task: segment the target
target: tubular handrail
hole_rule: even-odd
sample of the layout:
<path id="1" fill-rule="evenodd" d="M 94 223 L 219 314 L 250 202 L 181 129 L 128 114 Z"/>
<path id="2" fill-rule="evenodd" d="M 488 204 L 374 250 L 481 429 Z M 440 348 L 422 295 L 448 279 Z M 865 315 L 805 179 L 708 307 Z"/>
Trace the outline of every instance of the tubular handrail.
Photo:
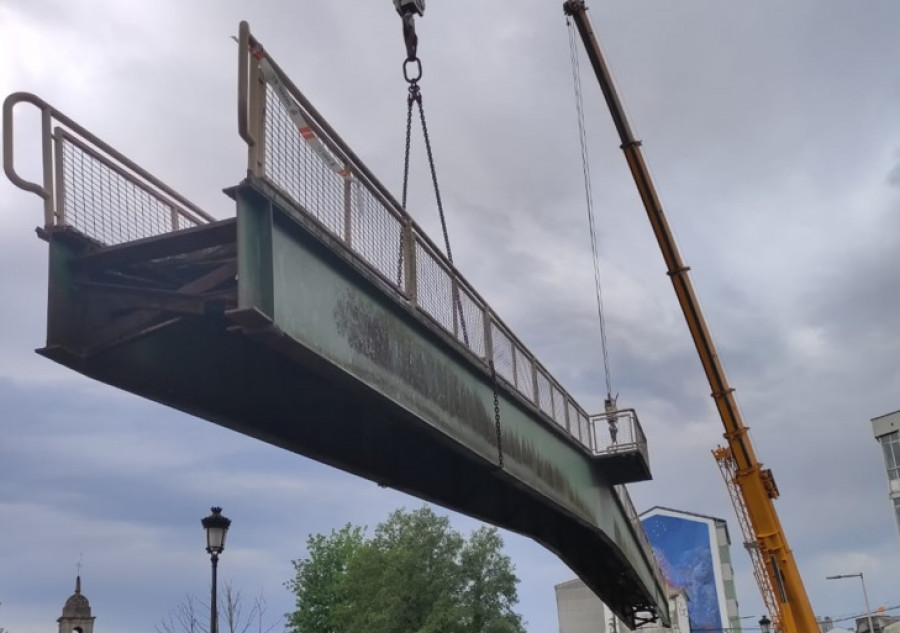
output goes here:
<path id="1" fill-rule="evenodd" d="M 591 435 L 596 441 L 602 433 L 599 427 L 604 423 L 615 422 L 613 426 L 617 428 L 618 434 L 622 436 L 621 441 L 616 437 L 610 437 L 610 442 L 605 446 L 601 446 L 598 441 L 593 448 L 594 455 L 599 455 L 619 452 L 636 448 L 645 452 L 647 445 L 646 438 L 636 412 L 633 408 L 617 409 L 612 412 L 605 412 L 590 416 Z M 624 434 L 621 427 L 623 423 L 627 424 Z"/>
<path id="2" fill-rule="evenodd" d="M 655 555 L 651 544 L 632 500 L 626 486 L 624 484 L 615 486 L 616 493 L 622 505 L 626 515 L 630 518 L 631 526 L 637 537 L 644 555 L 648 563 L 652 568 L 663 585 L 667 585 L 667 580 L 660 567 Z"/>
<path id="3" fill-rule="evenodd" d="M 54 187 L 52 133 L 52 122 L 57 121 L 98 150 L 149 183 L 181 205 L 179 212 L 195 223 L 200 224 L 215 221 L 215 218 L 200 208 L 80 125 L 42 99 L 31 93 L 25 92 L 17 92 L 9 95 L 3 102 L 3 162 L 4 172 L 13 184 L 22 189 L 36 194 L 45 200 L 45 226 L 54 226 L 59 209 L 54 209 Z M 43 184 L 27 181 L 18 174 L 15 168 L 14 145 L 14 107 L 20 103 L 27 103 L 33 105 L 41 112 L 42 122 L 42 140 Z"/>
<path id="4" fill-rule="evenodd" d="M 249 52 L 250 43 L 249 24 L 245 21 L 241 21 L 239 27 L 238 48 L 238 128 L 240 137 L 250 146 L 255 146 L 256 140 L 249 130 L 249 89 L 248 84 L 250 80 L 249 73 Z"/>

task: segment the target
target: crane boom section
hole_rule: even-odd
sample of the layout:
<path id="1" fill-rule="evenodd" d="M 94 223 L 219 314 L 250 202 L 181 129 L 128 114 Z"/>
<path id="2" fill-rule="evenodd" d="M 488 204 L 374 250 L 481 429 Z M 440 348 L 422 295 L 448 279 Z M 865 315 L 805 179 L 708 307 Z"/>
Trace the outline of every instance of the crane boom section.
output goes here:
<path id="1" fill-rule="evenodd" d="M 688 274 L 689 269 L 683 262 L 643 157 L 640 142 L 635 139 L 586 13 L 585 0 L 569 0 L 564 3 L 564 12 L 574 20 L 620 137 L 623 151 L 664 258 L 667 270 L 708 380 L 715 403 L 725 430 L 724 436 L 737 466 L 736 482 L 746 507 L 772 585 L 775 589 L 781 613 L 771 614 L 783 633 L 815 633 L 818 629 L 815 616 L 773 503 L 778 494 L 770 471 L 761 468 L 719 358 Z"/>

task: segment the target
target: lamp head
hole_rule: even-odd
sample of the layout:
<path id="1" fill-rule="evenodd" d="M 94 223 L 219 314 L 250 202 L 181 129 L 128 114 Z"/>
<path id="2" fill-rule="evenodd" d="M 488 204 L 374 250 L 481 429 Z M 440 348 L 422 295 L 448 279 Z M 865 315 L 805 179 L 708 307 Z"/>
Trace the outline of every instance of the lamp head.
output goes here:
<path id="1" fill-rule="evenodd" d="M 224 549 L 227 532 L 232 521 L 221 514 L 222 507 L 212 507 L 210 515 L 202 519 L 201 523 L 206 532 L 207 552 L 216 556 L 221 553 Z"/>

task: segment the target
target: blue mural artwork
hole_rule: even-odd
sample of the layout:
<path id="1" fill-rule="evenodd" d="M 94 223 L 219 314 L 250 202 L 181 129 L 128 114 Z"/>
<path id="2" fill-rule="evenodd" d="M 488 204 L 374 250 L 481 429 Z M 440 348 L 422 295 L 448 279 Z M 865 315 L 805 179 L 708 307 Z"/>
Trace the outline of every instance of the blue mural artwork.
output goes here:
<path id="1" fill-rule="evenodd" d="M 715 578 L 714 563 L 711 547 L 713 537 L 708 523 L 658 514 L 643 519 L 642 523 L 652 546 L 660 567 L 670 586 L 683 589 L 688 597 L 688 614 L 691 631 L 722 632 L 722 620 Z"/>

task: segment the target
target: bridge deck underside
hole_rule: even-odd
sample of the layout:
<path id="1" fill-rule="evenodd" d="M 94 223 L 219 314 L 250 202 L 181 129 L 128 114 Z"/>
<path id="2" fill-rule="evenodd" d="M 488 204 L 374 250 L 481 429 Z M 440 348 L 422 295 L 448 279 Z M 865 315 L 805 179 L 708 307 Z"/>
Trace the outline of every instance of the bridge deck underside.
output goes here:
<path id="1" fill-rule="evenodd" d="M 473 457 L 377 396 L 322 372 L 301 350 L 273 349 L 265 340 L 228 332 L 229 322 L 217 317 L 194 317 L 88 359 L 78 359 L 57 348 L 45 348 L 41 353 L 90 377 L 371 480 L 534 538 L 556 553 L 614 607 L 646 601 L 631 581 L 629 565 L 619 559 L 614 547 L 603 536 L 543 501 L 493 465 Z"/>
<path id="2" fill-rule="evenodd" d="M 259 217 L 280 214 L 272 202 L 245 185 L 245 198 L 257 200 L 256 205 L 238 204 L 239 219 L 104 250 L 65 230 L 49 234 L 51 250 L 48 344 L 40 353 L 87 376 L 272 444 L 535 539 L 554 552 L 595 591 L 600 598 L 629 623 L 639 611 L 653 611 L 668 619 L 663 588 L 647 580 L 648 566 L 627 526 L 628 520 L 602 472 L 583 449 L 572 448 L 567 458 L 592 477 L 591 488 L 604 503 L 589 502 L 583 513 L 537 489 L 515 462 L 516 429 L 504 428 L 511 453 L 505 468 L 499 468 L 494 445 L 484 438 L 485 450 L 477 450 L 371 382 L 310 348 L 279 323 L 273 304 L 285 301 L 270 277 L 289 264 L 272 253 L 266 273 L 272 296 L 257 288 L 239 288 L 239 284 L 259 283 L 261 254 L 274 243 L 261 240 Z M 354 269 L 319 243 L 301 226 L 286 231 L 342 276 L 354 277 Z M 547 423 L 535 418 L 523 404 L 501 387 L 501 406 L 507 416 L 518 415 L 537 431 Z M 456 353 L 435 337 L 432 328 L 395 310 L 393 314 L 420 338 L 430 340 L 449 357 Z M 483 372 L 472 370 L 470 378 L 488 395 L 492 387 Z M 603 515 L 615 529 L 603 530 L 587 514 Z M 313 304 L 320 299 L 307 295 L 299 302 Z M 304 275 L 304 270 L 293 268 L 281 274 Z M 372 286 L 366 279 L 354 279 L 355 285 Z M 563 477 L 547 465 L 540 471 Z M 568 451 L 563 440 L 553 440 Z"/>

